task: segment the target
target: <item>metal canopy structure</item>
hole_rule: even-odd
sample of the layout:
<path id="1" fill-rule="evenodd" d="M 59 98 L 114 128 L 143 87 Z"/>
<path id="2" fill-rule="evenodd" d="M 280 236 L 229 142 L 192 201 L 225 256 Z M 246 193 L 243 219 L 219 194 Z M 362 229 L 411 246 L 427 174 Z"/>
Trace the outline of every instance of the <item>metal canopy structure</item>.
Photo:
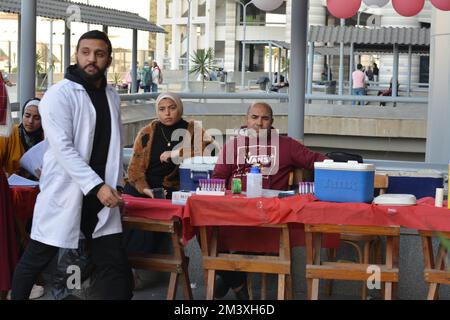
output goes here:
<path id="1" fill-rule="evenodd" d="M 391 27 L 375 28 L 344 26 L 310 26 L 308 41 L 313 42 L 336 43 L 340 43 L 349 44 L 353 43 L 357 44 L 378 45 L 392 45 L 397 44 L 400 46 L 430 46 L 430 29 L 424 28 L 397 28 Z"/>
<path id="2" fill-rule="evenodd" d="M 148 21 L 144 18 L 138 15 L 133 13 L 84 4 L 67 1 L 57 0 L 37 0 L 36 15 L 52 19 L 58 19 L 65 20 L 72 16 L 73 13 L 78 13 L 73 6 L 79 7 L 79 20 L 73 20 L 76 22 L 80 22 L 120 28 L 131 29 L 159 33 L 165 33 L 165 30 L 161 27 Z M 9 13 L 20 14 L 22 0 L 2 0 L 0 3 L 0 11 Z"/>

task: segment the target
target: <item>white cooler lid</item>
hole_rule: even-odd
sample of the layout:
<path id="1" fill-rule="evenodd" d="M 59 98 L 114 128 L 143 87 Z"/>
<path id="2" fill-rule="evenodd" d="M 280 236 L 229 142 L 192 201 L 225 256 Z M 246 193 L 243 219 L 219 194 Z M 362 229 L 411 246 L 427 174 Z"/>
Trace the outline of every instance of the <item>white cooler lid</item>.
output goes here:
<path id="1" fill-rule="evenodd" d="M 192 169 L 204 171 L 205 170 L 213 170 L 218 158 L 218 157 L 207 156 L 201 157 L 203 156 L 195 156 L 197 157 L 188 158 L 183 160 L 183 161 L 180 165 L 180 169 Z"/>
<path id="2" fill-rule="evenodd" d="M 375 168 L 373 164 L 358 163 L 357 161 L 339 162 L 335 162 L 332 160 L 327 159 L 322 162 L 315 162 L 314 165 L 314 169 L 334 170 L 357 171 L 375 171 Z"/>
<path id="3" fill-rule="evenodd" d="M 405 206 L 416 205 L 416 198 L 414 195 L 410 194 L 384 194 L 377 196 L 373 201 L 374 204 L 381 205 Z"/>

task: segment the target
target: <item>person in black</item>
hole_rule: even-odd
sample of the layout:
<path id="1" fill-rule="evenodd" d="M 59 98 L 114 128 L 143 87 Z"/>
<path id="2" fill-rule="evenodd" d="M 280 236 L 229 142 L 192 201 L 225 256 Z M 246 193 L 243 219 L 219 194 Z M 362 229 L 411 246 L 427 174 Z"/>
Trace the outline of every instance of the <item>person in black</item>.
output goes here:
<path id="1" fill-rule="evenodd" d="M 120 99 L 114 89 L 107 85 L 105 72 L 112 62 L 112 47 L 108 36 L 101 31 L 93 30 L 82 35 L 78 41 L 76 54 L 77 64 L 68 68 L 64 80 L 54 86 L 47 92 L 42 101 L 42 122 L 49 144 L 45 157 L 41 179 L 41 192 L 37 200 L 34 213 L 31 239 L 15 271 L 11 299 L 27 299 L 36 278 L 56 256 L 59 248 L 77 248 L 81 231 L 89 243 L 90 253 L 95 269 L 91 279 L 91 285 L 88 295 L 88 299 L 131 299 L 133 286 L 131 268 L 125 251 L 122 246 L 121 219 L 119 207 L 123 202 L 120 194 L 122 177 Z"/>
<path id="2" fill-rule="evenodd" d="M 377 65 L 377 63 L 373 63 L 373 73 L 374 81 L 377 82 L 379 81 L 379 69 Z"/>

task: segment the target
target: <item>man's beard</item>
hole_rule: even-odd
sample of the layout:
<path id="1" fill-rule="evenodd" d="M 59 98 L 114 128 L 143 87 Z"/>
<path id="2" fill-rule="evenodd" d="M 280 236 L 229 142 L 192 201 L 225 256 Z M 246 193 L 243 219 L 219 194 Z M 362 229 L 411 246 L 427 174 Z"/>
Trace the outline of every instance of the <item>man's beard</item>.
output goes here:
<path id="1" fill-rule="evenodd" d="M 89 82 L 95 82 L 103 78 L 106 70 L 106 67 L 103 69 L 98 68 L 96 65 L 90 64 L 87 65 L 83 67 L 81 67 L 79 63 L 77 63 L 77 67 L 78 69 L 82 74 L 85 79 Z M 84 70 L 90 66 L 92 66 L 98 69 L 98 72 L 94 74 L 92 74 L 88 73 Z"/>

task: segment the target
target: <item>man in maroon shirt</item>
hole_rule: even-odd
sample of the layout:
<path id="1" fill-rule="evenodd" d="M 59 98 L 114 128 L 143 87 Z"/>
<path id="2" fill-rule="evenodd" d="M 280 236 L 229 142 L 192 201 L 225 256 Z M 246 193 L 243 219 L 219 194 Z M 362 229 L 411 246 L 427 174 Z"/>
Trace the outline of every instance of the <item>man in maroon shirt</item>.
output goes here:
<path id="1" fill-rule="evenodd" d="M 223 179 L 227 179 L 227 185 L 231 188 L 232 178 L 241 178 L 244 191 L 246 184 L 246 175 L 249 171 L 252 165 L 258 164 L 262 169 L 264 189 L 287 190 L 288 186 L 289 173 L 295 169 L 304 169 L 313 170 L 314 166 L 314 162 L 320 162 L 327 158 L 323 155 L 312 151 L 299 142 L 289 137 L 279 135 L 276 129 L 272 128 L 273 120 L 273 113 L 270 105 L 263 102 L 255 102 L 249 108 L 247 114 L 247 125 L 242 127 L 239 131 L 238 136 L 229 140 L 222 149 L 218 157 L 218 162 L 214 169 L 213 178 Z"/>
<path id="2" fill-rule="evenodd" d="M 264 189 L 288 190 L 289 173 L 295 169 L 307 169 L 312 170 L 315 162 L 323 161 L 326 157 L 322 154 L 311 151 L 299 142 L 289 137 L 282 136 L 272 127 L 273 121 L 273 112 L 271 106 L 263 102 L 255 102 L 249 108 L 247 114 L 247 125 L 240 129 L 237 137 L 229 140 L 225 145 L 218 156 L 218 160 L 213 172 L 213 178 L 226 179 L 228 185 L 231 189 L 232 178 L 240 178 L 242 182 L 242 189 L 246 190 L 246 176 L 252 165 L 258 164 L 262 169 Z M 243 272 L 217 271 L 215 297 L 220 298 L 226 295 L 230 286 L 238 299 L 248 299 L 248 293 L 246 289 L 246 274 Z"/>

